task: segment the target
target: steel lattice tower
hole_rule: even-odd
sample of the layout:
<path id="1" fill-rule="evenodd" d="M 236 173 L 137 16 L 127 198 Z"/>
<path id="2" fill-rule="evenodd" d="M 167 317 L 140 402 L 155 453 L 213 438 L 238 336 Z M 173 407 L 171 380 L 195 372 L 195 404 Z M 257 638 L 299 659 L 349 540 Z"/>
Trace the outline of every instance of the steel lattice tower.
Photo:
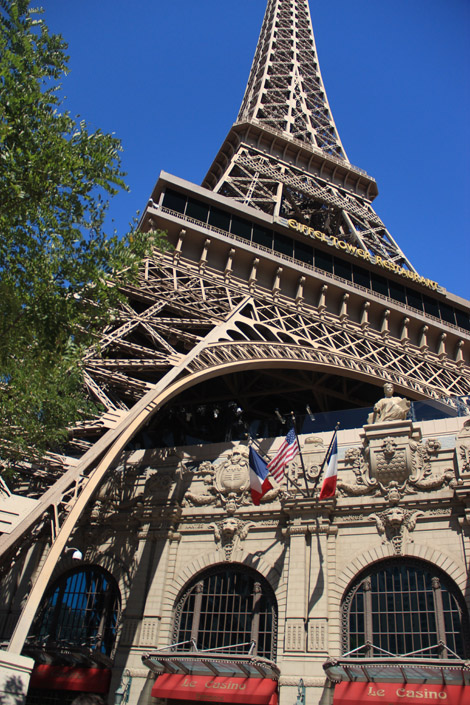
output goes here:
<path id="1" fill-rule="evenodd" d="M 409 269 L 413 268 L 370 204 L 378 192 L 375 180 L 349 162 L 334 123 L 320 72 L 309 9 L 307 0 L 269 0 L 246 90 L 237 121 L 230 132 L 203 183 L 208 188 L 275 216 L 293 217 L 332 236 L 336 236 Z"/>
<path id="2" fill-rule="evenodd" d="M 365 406 L 373 389 L 386 380 L 394 383 L 398 392 L 414 399 L 451 400 L 470 394 L 469 343 L 469 303 L 447 293 L 416 272 L 370 205 L 378 190 L 374 179 L 349 163 L 334 123 L 320 73 L 307 0 L 269 0 L 241 110 L 200 188 L 162 172 L 141 221 L 142 229 L 165 229 L 174 249 L 143 261 L 139 284 L 126 290 L 127 300 L 86 358 L 85 382 L 90 393 L 105 409 L 102 416 L 76 425 L 62 454 L 52 454 L 26 475 L 19 490 L 36 500 L 11 531 L 0 536 L 0 549 L 6 569 L 29 549 L 31 541 L 48 530 L 52 512 L 53 541 L 10 646 L 19 653 L 56 561 L 90 500 L 124 449 L 140 431 L 184 404 L 188 394 L 213 380 L 220 381 L 220 401 L 230 398 L 222 382 L 234 374 L 263 375 L 260 396 L 269 396 L 269 374 L 285 396 L 308 393 L 326 410 L 330 399 Z M 256 384 L 241 388 L 232 376 L 225 386 L 248 401 L 256 396 Z M 210 391 L 215 404 L 218 385 Z"/>

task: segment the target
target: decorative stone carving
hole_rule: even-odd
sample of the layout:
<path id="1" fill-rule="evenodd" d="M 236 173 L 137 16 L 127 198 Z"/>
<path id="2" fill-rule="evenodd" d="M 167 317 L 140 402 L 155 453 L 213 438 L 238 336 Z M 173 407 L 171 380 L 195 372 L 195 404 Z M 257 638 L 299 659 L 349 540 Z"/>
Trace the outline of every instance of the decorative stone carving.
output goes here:
<path id="1" fill-rule="evenodd" d="M 352 447 L 347 450 L 344 459 L 344 469 L 350 468 L 354 474 L 354 482 L 339 479 L 337 485 L 338 494 L 344 496 L 360 496 L 381 494 L 390 505 L 397 505 L 405 494 L 413 494 L 419 491 L 434 491 L 446 486 L 453 488 L 458 484 L 454 470 L 448 467 L 443 468 L 439 456 L 442 447 L 438 439 L 429 438 L 422 443 L 420 429 L 410 421 L 393 421 L 387 424 L 377 424 L 364 426 L 363 447 Z"/>
<path id="2" fill-rule="evenodd" d="M 457 461 L 460 477 L 470 477 L 470 420 L 467 419 L 457 437 L 456 450 Z"/>
<path id="3" fill-rule="evenodd" d="M 305 468 L 305 473 L 308 483 L 315 483 L 320 473 L 322 463 L 325 457 L 326 450 L 324 446 L 322 437 L 310 436 L 305 439 L 303 453 Z M 288 464 L 288 478 L 304 488 L 305 485 L 304 475 L 301 464 L 297 459 Z"/>
<path id="4" fill-rule="evenodd" d="M 400 397 L 393 397 L 394 388 L 392 384 L 388 382 L 384 384 L 384 397 L 375 404 L 373 413 L 368 416 L 368 424 L 374 424 L 397 420 L 403 420 L 407 417 L 410 407 L 410 402 Z"/>
<path id="5" fill-rule="evenodd" d="M 243 542 L 247 537 L 249 529 L 255 525 L 253 522 L 244 522 L 232 516 L 226 516 L 223 520 L 209 525 L 213 530 L 216 544 L 224 550 L 225 556 L 225 560 L 230 561 L 236 543 Z"/>
<path id="6" fill-rule="evenodd" d="M 184 495 L 183 506 L 195 507 L 200 506 L 220 505 L 219 493 L 214 485 L 215 473 L 212 463 L 208 461 L 204 461 L 199 466 L 195 474 L 202 478 L 205 487 L 203 493 L 194 493 L 188 490 Z"/>
<path id="7" fill-rule="evenodd" d="M 370 477 L 369 470 L 369 466 L 364 455 L 364 448 L 353 447 L 347 450 L 345 456 L 345 463 L 350 465 L 355 475 L 355 483 L 347 483 L 341 480 L 337 481 L 337 490 L 340 495 L 359 496 L 369 494 L 376 491 L 378 484 L 376 479 Z"/>
<path id="8" fill-rule="evenodd" d="M 229 453 L 228 457 L 217 466 L 215 477 L 215 487 L 219 493 L 226 496 L 230 493 L 243 494 L 249 487 L 249 464 L 248 459 L 250 450 L 246 447 L 238 447 Z"/>
<path id="9" fill-rule="evenodd" d="M 327 650 L 327 629 L 328 623 L 326 618 L 310 618 L 308 621 L 308 646 L 307 650 L 310 652 L 323 652 Z"/>
<path id="10" fill-rule="evenodd" d="M 407 479 L 410 473 L 411 463 L 411 449 L 407 438 L 393 437 L 391 434 L 382 439 L 380 445 L 375 444 L 369 448 L 370 468 L 371 476 L 379 481 L 383 484 L 387 484 L 391 481 L 403 481 Z"/>
<path id="11" fill-rule="evenodd" d="M 205 487 L 204 491 L 199 493 L 187 490 L 182 503 L 183 507 L 215 506 L 220 507 L 225 507 L 228 513 L 234 513 L 237 507 L 251 505 L 248 456 L 250 450 L 245 446 L 239 446 L 233 450 L 217 466 L 207 461 L 202 462 L 193 476 L 197 479 L 203 479 Z M 264 495 L 261 500 L 262 504 L 274 501 L 281 493 L 280 487 L 275 487 Z"/>
<path id="12" fill-rule="evenodd" d="M 295 618 L 288 618 L 286 621 L 285 646 L 285 651 L 303 652 L 305 649 L 305 628 L 303 619 Z"/>
<path id="13" fill-rule="evenodd" d="M 403 551 L 403 544 L 405 535 L 413 531 L 418 517 L 424 515 L 424 512 L 420 511 L 411 512 L 398 506 L 394 506 L 377 514 L 371 514 L 369 517 L 375 519 L 376 525 L 378 532 L 383 538 L 382 543 L 390 542 L 392 545 L 396 554 L 401 555 Z"/>

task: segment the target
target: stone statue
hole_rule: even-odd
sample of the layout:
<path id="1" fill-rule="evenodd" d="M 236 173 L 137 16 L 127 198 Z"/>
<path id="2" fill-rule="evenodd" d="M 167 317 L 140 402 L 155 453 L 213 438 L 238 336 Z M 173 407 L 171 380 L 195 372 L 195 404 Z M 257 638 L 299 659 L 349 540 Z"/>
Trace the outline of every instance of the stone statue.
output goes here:
<path id="1" fill-rule="evenodd" d="M 394 389 L 393 384 L 389 383 L 384 383 L 384 397 L 375 404 L 373 413 L 368 415 L 368 423 L 373 424 L 397 420 L 402 420 L 406 419 L 411 403 L 407 400 L 393 395 Z"/>

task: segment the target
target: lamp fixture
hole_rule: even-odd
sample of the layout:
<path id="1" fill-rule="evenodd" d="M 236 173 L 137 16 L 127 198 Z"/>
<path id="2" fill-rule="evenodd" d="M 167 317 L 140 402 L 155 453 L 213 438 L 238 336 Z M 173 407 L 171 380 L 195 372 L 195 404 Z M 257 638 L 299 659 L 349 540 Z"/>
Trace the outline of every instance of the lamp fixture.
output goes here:
<path id="1" fill-rule="evenodd" d="M 114 705 L 124 705 L 128 704 L 131 683 L 132 681 L 132 677 L 129 670 L 125 669 L 123 673 L 121 681 L 115 693 L 114 701 Z"/>
<path id="2" fill-rule="evenodd" d="M 302 678 L 301 677 L 298 683 L 298 691 L 297 695 L 296 704 L 294 705 L 305 705 L 305 686 Z"/>
<path id="3" fill-rule="evenodd" d="M 72 547 L 67 547 L 66 549 L 66 553 L 68 553 L 72 552 L 71 558 L 74 560 L 82 560 L 83 558 L 83 554 L 78 548 Z"/>
<path id="4" fill-rule="evenodd" d="M 309 405 L 307 403 L 306 407 L 306 411 L 311 421 L 313 422 L 315 421 L 315 417 Z"/>

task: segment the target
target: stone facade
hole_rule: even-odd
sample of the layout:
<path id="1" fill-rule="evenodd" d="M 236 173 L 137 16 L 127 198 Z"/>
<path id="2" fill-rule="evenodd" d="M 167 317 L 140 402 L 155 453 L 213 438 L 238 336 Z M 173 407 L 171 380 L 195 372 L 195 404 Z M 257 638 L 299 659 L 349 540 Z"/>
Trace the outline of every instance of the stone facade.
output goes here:
<path id="1" fill-rule="evenodd" d="M 394 421 L 339 432 L 339 478 L 336 498 L 325 501 L 302 497 L 289 480 L 272 489 L 258 508 L 252 504 L 249 493 L 247 446 L 243 444 L 222 444 L 149 451 L 127 453 L 101 489 L 73 534 L 73 544 L 84 553 L 81 563 L 65 558 L 58 564 L 53 580 L 73 566 L 96 564 L 110 573 L 119 585 L 122 607 L 113 656 L 115 677 L 110 692 L 116 690 L 124 668 L 131 674 L 130 705 L 151 703 L 148 686 L 154 678 L 142 664 L 142 655 L 176 642 L 175 609 L 180 595 L 196 576 L 213 567 L 242 566 L 253 569 L 270 584 L 277 602 L 277 644 L 275 660 L 281 672 L 279 686 L 281 705 L 295 703 L 300 677 L 305 685 L 307 705 L 332 703 L 334 685 L 326 678 L 322 666 L 327 657 L 340 656 L 347 648 L 347 626 L 341 618 L 343 601 L 350 585 L 365 569 L 388 559 L 412 559 L 446 574 L 468 605 L 468 518 L 470 491 L 468 464 L 470 419 L 455 418 L 416 424 L 408 421 Z M 3 637 L 7 637 L 14 611 L 18 609 L 17 587 L 42 561 L 37 545 L 14 580 L 3 583 Z M 320 434 L 300 438 L 310 489 L 332 434 Z M 305 485 L 298 457 L 290 464 L 288 475 L 303 489 Z M 283 439 L 263 441 L 262 447 L 272 454 Z"/>

